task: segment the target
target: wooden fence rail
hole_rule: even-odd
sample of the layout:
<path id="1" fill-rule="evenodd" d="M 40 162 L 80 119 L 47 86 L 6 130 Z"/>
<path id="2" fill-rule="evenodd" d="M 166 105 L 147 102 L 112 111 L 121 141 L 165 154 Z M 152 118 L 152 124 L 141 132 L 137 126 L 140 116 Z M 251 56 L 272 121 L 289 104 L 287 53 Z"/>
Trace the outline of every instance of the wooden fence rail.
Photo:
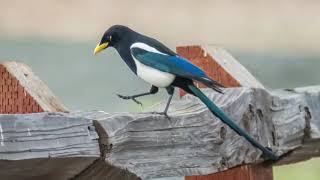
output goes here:
<path id="1" fill-rule="evenodd" d="M 263 161 L 260 151 L 253 147 L 227 127 L 211 114 L 197 98 L 187 96 L 181 100 L 173 102 L 172 108 L 170 112 L 171 119 L 148 113 L 105 113 L 100 111 L 67 113 L 45 113 L 0 115 L 1 133 L 0 165 L 1 163 L 0 177 L 10 176 L 14 172 L 15 176 L 28 174 L 28 167 L 34 169 L 33 173 L 42 173 L 42 170 L 56 171 L 48 167 L 80 167 L 101 158 L 108 164 L 116 168 L 124 169 L 142 179 L 154 177 L 197 175 L 218 172 L 245 163 L 259 163 Z M 229 88 L 223 96 L 206 89 L 207 95 L 218 104 L 245 129 L 263 144 L 270 147 L 279 155 L 285 155 L 277 164 L 292 163 L 319 155 L 320 135 L 320 121 L 318 117 L 320 104 L 320 86 L 285 90 L 277 90 L 269 92 L 263 89 L 243 88 Z M 24 163 L 16 160 L 26 161 Z M 40 166 L 31 166 L 37 164 Z"/>
<path id="2" fill-rule="evenodd" d="M 67 112 L 66 108 L 62 105 L 43 83 L 24 64 L 13 62 L 0 63 L 0 112 L 6 114 L 0 114 L 0 179 L 105 179 L 116 180 L 147 179 L 157 177 L 203 175 L 224 171 L 227 172 L 214 177 L 229 180 L 238 179 L 229 175 L 238 169 L 227 170 L 240 165 L 251 164 L 267 165 L 261 157 L 261 152 L 252 146 L 244 139 L 235 133 L 209 112 L 205 106 L 195 97 L 188 95 L 172 103 L 169 113 L 171 119 L 149 113 L 107 113 L 100 111 Z M 318 156 L 320 152 L 320 86 L 278 90 L 267 90 L 248 72 L 224 50 L 220 48 L 212 48 L 207 53 L 202 49 L 190 52 L 193 47 L 186 53 L 183 48 L 177 51 L 193 61 L 210 63 L 210 59 L 216 59 L 217 66 L 215 78 L 222 82 L 230 82 L 229 86 L 247 86 L 236 88 L 228 88 L 223 95 L 208 89 L 204 90 L 207 95 L 220 106 L 256 139 L 264 145 L 270 147 L 282 158 L 271 166 L 292 163 Z M 247 175 L 243 175 L 243 179 L 248 180 L 258 179 L 249 174 L 259 174 L 258 165 L 242 166 Z M 154 110 L 163 109 L 164 104 L 159 104 Z M 268 180 L 272 179 L 272 169 L 268 168 L 271 172 Z M 31 105 L 36 108 L 24 108 Z"/>

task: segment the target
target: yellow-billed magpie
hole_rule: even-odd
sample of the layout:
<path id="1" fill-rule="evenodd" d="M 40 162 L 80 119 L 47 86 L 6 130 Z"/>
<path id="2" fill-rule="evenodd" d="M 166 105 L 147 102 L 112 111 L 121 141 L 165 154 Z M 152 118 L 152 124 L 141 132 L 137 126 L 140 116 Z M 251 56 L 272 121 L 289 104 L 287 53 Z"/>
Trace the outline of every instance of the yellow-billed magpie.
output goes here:
<path id="1" fill-rule="evenodd" d="M 245 137 L 253 146 L 260 149 L 264 155 L 272 160 L 277 160 L 278 156 L 273 153 L 269 148 L 263 146 L 259 143 L 249 134 L 241 128 L 217 106 L 203 93 L 192 83 L 195 81 L 202 83 L 220 93 L 222 93 L 222 85 L 221 85 L 212 79 L 202 70 L 187 60 L 181 57 L 157 40 L 146 36 L 134 31 L 126 26 L 118 25 L 114 25 L 105 32 L 100 42 L 94 50 L 94 54 L 96 54 L 104 49 L 108 47 L 114 47 L 125 62 L 134 73 L 139 77 L 152 85 L 150 91 L 145 93 L 129 96 L 117 95 L 123 99 L 133 99 L 136 103 L 141 104 L 136 98 L 157 93 L 159 88 L 166 88 L 169 96 L 164 112 L 160 113 L 167 116 L 167 112 L 174 92 L 174 87 L 178 87 L 197 97 L 208 107 L 211 112 L 232 129 L 241 136 Z"/>

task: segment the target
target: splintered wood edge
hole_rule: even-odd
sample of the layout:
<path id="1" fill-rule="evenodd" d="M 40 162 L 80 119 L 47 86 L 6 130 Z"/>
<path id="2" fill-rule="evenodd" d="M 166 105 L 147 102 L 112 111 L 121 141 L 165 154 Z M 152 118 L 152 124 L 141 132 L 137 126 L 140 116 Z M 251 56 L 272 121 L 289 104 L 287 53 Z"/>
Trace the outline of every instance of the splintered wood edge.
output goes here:
<path id="1" fill-rule="evenodd" d="M 26 92 L 28 92 L 41 107 L 44 111 L 53 112 L 68 112 L 68 110 L 58 99 L 46 85 L 46 84 L 39 79 L 32 71 L 29 67 L 22 63 L 13 61 L 4 61 L 6 62 L 1 62 L 1 63 L 12 76 L 16 78 L 19 82 L 21 86 L 25 88 Z"/>

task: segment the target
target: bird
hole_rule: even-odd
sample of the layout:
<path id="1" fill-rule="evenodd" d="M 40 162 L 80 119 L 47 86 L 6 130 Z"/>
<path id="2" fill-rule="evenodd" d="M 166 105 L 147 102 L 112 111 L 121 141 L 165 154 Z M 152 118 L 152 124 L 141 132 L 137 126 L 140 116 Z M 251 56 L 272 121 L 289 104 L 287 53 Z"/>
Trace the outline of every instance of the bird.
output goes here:
<path id="1" fill-rule="evenodd" d="M 195 86 L 194 82 L 199 82 L 219 93 L 223 93 L 224 86 L 211 78 L 202 70 L 188 60 L 180 56 L 173 51 L 158 40 L 135 31 L 128 27 L 123 25 L 113 25 L 105 31 L 100 41 L 94 50 L 94 55 L 109 47 L 114 47 L 122 59 L 134 74 L 151 85 L 150 91 L 144 93 L 128 96 L 117 94 L 121 99 L 132 100 L 138 104 L 142 104 L 136 99 L 139 97 L 156 94 L 160 88 L 165 88 L 169 96 L 163 112 L 157 112 L 157 114 L 163 115 L 169 117 L 167 113 L 173 96 L 175 87 L 182 89 L 186 92 L 198 98 L 207 106 L 210 111 L 224 123 L 234 130 L 238 135 L 242 136 L 255 147 L 259 149 L 263 152 L 263 157 L 272 160 L 277 160 L 279 157 L 269 148 L 262 145 L 258 142 L 247 132 L 235 123 L 233 119 L 229 117 L 226 113 L 207 97 L 200 89 Z"/>

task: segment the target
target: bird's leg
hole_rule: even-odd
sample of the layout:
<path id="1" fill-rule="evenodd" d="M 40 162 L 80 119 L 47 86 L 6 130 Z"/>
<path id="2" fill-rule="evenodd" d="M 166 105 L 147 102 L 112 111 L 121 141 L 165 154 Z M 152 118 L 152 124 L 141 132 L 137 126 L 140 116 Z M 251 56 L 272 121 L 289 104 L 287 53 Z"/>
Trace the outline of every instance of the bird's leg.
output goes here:
<path id="1" fill-rule="evenodd" d="M 136 100 L 136 98 L 148 95 L 155 94 L 158 92 L 158 87 L 152 86 L 149 92 L 139 94 L 130 96 L 126 96 L 118 94 L 117 95 L 119 98 L 127 100 L 131 99 L 132 100 L 136 103 L 142 106 L 142 103 L 140 101 Z"/>
<path id="2" fill-rule="evenodd" d="M 155 112 L 153 113 L 158 114 L 166 116 L 168 119 L 169 117 L 167 113 L 171 102 L 171 101 L 173 97 L 174 91 L 174 87 L 170 86 L 166 88 L 167 92 L 169 95 L 169 97 L 167 103 L 163 112 Z"/>
<path id="3" fill-rule="evenodd" d="M 169 116 L 167 114 L 171 101 L 173 97 L 174 92 L 174 88 L 172 87 L 168 88 L 170 89 L 167 88 L 167 93 L 168 91 L 169 96 L 165 109 L 163 112 L 164 115 L 167 116 Z"/>

